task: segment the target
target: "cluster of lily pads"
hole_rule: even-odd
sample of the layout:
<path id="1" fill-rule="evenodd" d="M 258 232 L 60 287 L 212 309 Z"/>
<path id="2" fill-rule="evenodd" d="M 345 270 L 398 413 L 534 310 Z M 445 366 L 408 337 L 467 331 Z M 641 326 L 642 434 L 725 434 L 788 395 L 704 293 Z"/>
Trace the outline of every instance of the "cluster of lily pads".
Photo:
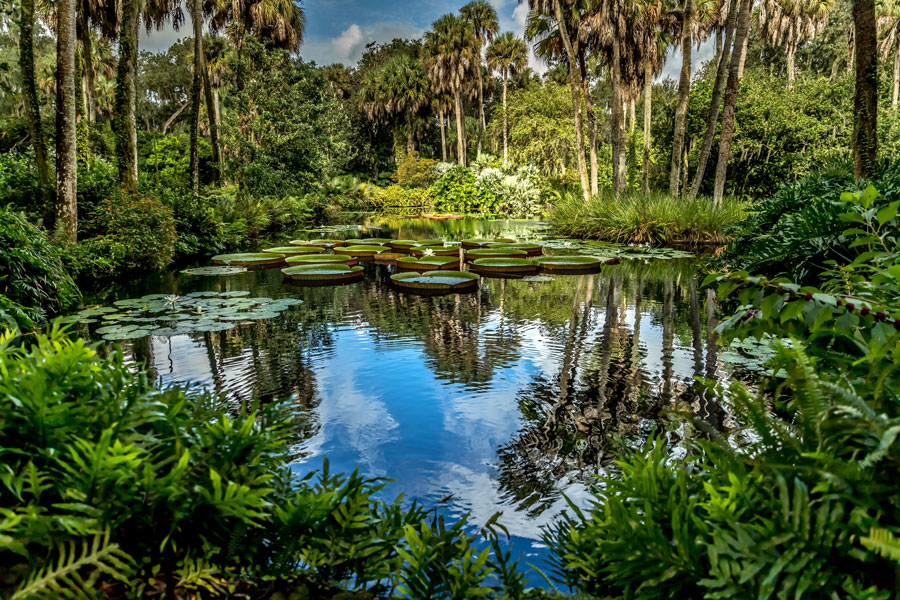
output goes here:
<path id="1" fill-rule="evenodd" d="M 183 295 L 152 294 L 138 298 L 115 301 L 113 306 L 90 307 L 73 315 L 63 318 L 63 322 L 87 325 L 100 324 L 94 332 L 109 341 L 138 339 L 149 335 L 160 336 L 170 336 L 190 333 L 223 331 L 235 328 L 238 323 L 275 318 L 292 306 L 302 303 L 300 299 L 291 298 L 275 299 L 263 297 L 252 297 L 249 291 L 233 291 L 223 292 L 201 291 Z"/>

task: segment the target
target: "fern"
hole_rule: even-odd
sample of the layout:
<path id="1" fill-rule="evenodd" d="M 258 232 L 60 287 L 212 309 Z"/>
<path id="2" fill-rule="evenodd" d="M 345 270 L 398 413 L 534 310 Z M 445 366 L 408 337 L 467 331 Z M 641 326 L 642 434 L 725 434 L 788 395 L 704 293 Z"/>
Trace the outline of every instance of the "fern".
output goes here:
<path id="1" fill-rule="evenodd" d="M 861 537 L 860 541 L 863 546 L 883 557 L 900 564 L 900 539 L 891 532 L 886 529 L 880 528 L 871 528 L 868 536 Z"/>
<path id="2" fill-rule="evenodd" d="M 98 596 L 95 584 L 100 576 L 105 575 L 127 584 L 127 577 L 135 570 L 132 558 L 120 549 L 118 545 L 109 542 L 110 535 L 108 531 L 103 534 L 95 536 L 90 542 L 82 538 L 79 551 L 77 541 L 57 544 L 56 562 L 48 561 L 47 565 L 33 573 L 11 596 L 11 600 L 50 599 L 87 599 Z"/>

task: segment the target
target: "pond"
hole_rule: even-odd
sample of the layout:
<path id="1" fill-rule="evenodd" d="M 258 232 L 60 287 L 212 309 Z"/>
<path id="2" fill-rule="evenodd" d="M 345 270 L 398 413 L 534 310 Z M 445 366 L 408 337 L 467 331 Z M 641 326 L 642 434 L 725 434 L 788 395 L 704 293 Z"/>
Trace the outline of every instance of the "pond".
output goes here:
<path id="1" fill-rule="evenodd" d="M 278 268 L 212 278 L 172 273 L 117 288 L 103 303 L 150 294 L 233 293 L 289 301 L 269 318 L 238 322 L 233 329 L 179 334 L 171 332 L 122 343 L 131 357 L 145 361 L 163 384 L 198 384 L 226 397 L 237 410 L 278 397 L 290 397 L 301 414 L 294 467 L 299 473 L 320 467 L 325 456 L 334 472 L 358 469 L 365 475 L 393 479 L 385 494 L 401 493 L 454 515 L 470 512 L 472 524 L 480 525 L 497 511 L 514 536 L 515 551 L 541 555 L 540 529 L 565 507 L 563 495 L 585 505 L 593 477 L 609 468 L 621 444 L 637 446 L 655 432 L 668 437 L 674 453 L 680 452 L 680 442 L 694 430 L 672 411 L 687 411 L 720 429 L 730 427 L 731 415 L 694 378 L 725 380 L 733 375 L 736 352 L 720 352 L 716 342 L 717 307 L 714 295 L 697 284 L 698 259 L 679 252 L 656 252 L 627 258 L 595 275 L 554 275 L 533 280 L 484 278 L 474 293 L 431 297 L 399 293 L 388 279 L 397 267 L 366 263 L 361 282 L 331 287 L 304 287 L 284 281 Z M 363 224 L 371 229 L 335 228 L 303 232 L 307 238 L 379 236 L 400 239 L 498 237 L 537 241 L 552 235 L 546 224 L 520 221 L 429 221 L 369 218 Z M 622 249 L 553 240 L 549 252 L 579 252 L 629 255 Z M 85 331 L 96 337 L 96 323 Z"/>

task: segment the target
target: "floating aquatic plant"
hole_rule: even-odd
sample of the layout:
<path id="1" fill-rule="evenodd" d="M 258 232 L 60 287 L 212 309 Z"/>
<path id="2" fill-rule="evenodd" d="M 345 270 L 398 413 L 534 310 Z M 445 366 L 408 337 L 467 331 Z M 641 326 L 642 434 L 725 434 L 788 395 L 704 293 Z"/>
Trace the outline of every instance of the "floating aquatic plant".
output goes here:
<path id="1" fill-rule="evenodd" d="M 165 336 L 202 332 L 222 331 L 234 328 L 237 322 L 274 318 L 289 307 L 302 303 L 302 300 L 292 298 L 276 299 L 250 296 L 250 292 L 244 291 L 216 292 L 207 291 L 181 295 L 152 294 L 138 298 L 115 301 L 114 307 L 91 307 L 62 319 L 63 322 L 85 324 L 101 323 L 94 333 L 109 341 L 119 341 L 137 339 L 150 335 Z"/>
<path id="2" fill-rule="evenodd" d="M 245 273 L 249 270 L 245 267 L 235 266 L 213 266 L 209 267 L 199 267 L 182 270 L 181 273 L 194 276 L 225 276 Z"/>
<path id="3" fill-rule="evenodd" d="M 519 249 L 507 248 L 479 248 L 466 251 L 465 256 L 467 262 L 471 262 L 480 258 L 527 258 L 527 251 Z"/>
<path id="4" fill-rule="evenodd" d="M 345 242 L 343 240 L 331 239 L 320 239 L 318 240 L 293 240 L 288 243 L 292 246 L 300 246 L 321 247 L 326 249 L 330 249 Z"/>
<path id="5" fill-rule="evenodd" d="M 395 286 L 405 291 L 432 293 L 456 293 L 473 291 L 477 289 L 479 277 L 473 273 L 437 270 L 423 273 L 400 273 L 390 276 Z"/>
<path id="6" fill-rule="evenodd" d="M 233 254 L 219 255 L 212 257 L 213 265 L 240 266 L 250 269 L 258 269 L 277 266 L 283 264 L 285 257 L 283 254 L 264 253 L 242 253 L 240 254 Z"/>
<path id="7" fill-rule="evenodd" d="M 352 246 L 340 247 L 336 247 L 334 250 L 336 254 L 341 254 L 356 257 L 370 257 L 383 252 L 387 252 L 389 248 L 385 246 L 375 245 L 350 245 Z"/>
<path id="8" fill-rule="evenodd" d="M 337 282 L 356 281 L 362 278 L 363 274 L 363 267 L 359 266 L 355 266 L 351 267 L 343 264 L 331 264 L 323 265 L 305 265 L 288 267 L 282 270 L 286 278 L 294 281 L 303 282 Z"/>
<path id="9" fill-rule="evenodd" d="M 423 271 L 438 270 L 457 270 L 460 265 L 460 261 L 458 257 L 446 256 L 425 256 L 418 258 L 410 256 L 400 258 L 396 260 L 399 269 Z"/>
<path id="10" fill-rule="evenodd" d="M 305 245 L 291 245 L 293 246 L 272 248 L 266 249 L 261 252 L 268 253 L 281 254 L 287 256 L 291 256 L 324 253 L 327 249 L 321 246 Z"/>
<path id="11" fill-rule="evenodd" d="M 355 266 L 357 263 L 357 259 L 350 256 L 339 254 L 315 254 L 313 255 L 304 255 L 288 257 L 285 262 L 290 266 L 324 264 L 343 264 L 349 266 Z"/>
<path id="12" fill-rule="evenodd" d="M 540 256 L 543 252 L 543 246 L 538 244 L 532 243 L 514 242 L 516 243 L 497 242 L 493 242 L 487 246 L 491 248 L 518 249 L 523 250 L 530 256 Z"/>
<path id="13" fill-rule="evenodd" d="M 598 257 L 579 255 L 573 255 L 571 256 L 548 256 L 538 257 L 532 260 L 539 266 L 541 271 L 556 272 L 575 272 L 594 271 L 599 270 L 602 266 L 619 263 L 617 258 Z"/>
<path id="14" fill-rule="evenodd" d="M 513 274 L 536 273 L 538 269 L 537 265 L 533 260 L 524 258 L 481 258 L 474 261 L 471 265 L 473 271 L 488 273 L 509 274 Z"/>
<path id="15" fill-rule="evenodd" d="M 406 255 L 400 253 L 388 252 L 385 252 L 374 255 L 374 262 L 381 264 L 391 264 L 395 263 L 399 259 L 405 257 Z"/>

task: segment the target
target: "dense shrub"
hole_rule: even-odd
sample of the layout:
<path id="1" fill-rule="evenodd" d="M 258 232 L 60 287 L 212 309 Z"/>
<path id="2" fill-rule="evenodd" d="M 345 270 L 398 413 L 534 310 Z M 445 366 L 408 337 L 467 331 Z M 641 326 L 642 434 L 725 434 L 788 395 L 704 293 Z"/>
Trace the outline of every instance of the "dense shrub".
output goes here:
<path id="1" fill-rule="evenodd" d="M 709 277 L 719 283 L 720 298 L 736 296 L 741 307 L 716 330 L 725 338 L 755 337 L 769 341 L 775 351 L 769 365 L 771 375 L 753 393 L 737 382 L 727 389 L 709 389 L 711 396 L 734 409 L 742 426 L 723 439 L 686 411 L 685 419 L 710 437 L 693 444 L 690 457 L 674 460 L 662 439 L 626 455 L 617 473 L 603 479 L 594 504 L 588 511 L 575 510 L 547 532 L 546 539 L 557 559 L 554 578 L 574 588 L 594 592 L 623 589 L 629 598 L 895 598 L 900 585 L 896 559 L 900 552 L 900 499 L 896 482 L 900 476 L 900 287 L 897 276 L 897 216 L 900 200 L 879 204 L 877 192 L 871 187 L 864 193 L 844 195 L 847 246 L 861 246 L 860 259 L 837 264 L 819 289 L 737 272 Z"/>
<path id="2" fill-rule="evenodd" d="M 782 187 L 771 197 L 757 204 L 748 219 L 739 225 L 735 237 L 729 245 L 724 257 L 731 268 L 756 272 L 768 275 L 784 275 L 801 282 L 811 282 L 826 269 L 828 260 L 850 259 L 860 252 L 848 246 L 840 214 L 847 212 L 847 205 L 841 201 L 841 192 L 849 189 L 860 190 L 871 184 L 882 192 L 876 204 L 885 204 L 900 198 L 900 163 L 894 160 L 887 160 L 880 163 L 877 173 L 870 179 L 854 181 L 850 165 L 844 161 L 835 163 L 831 168 Z"/>
<path id="3" fill-rule="evenodd" d="M 46 313 L 55 314 L 78 303 L 81 296 L 62 260 L 63 253 L 49 240 L 45 232 L 32 224 L 22 215 L 7 208 L 0 207 L 0 293 L 7 298 L 6 313 L 28 316 L 28 320 L 16 319 L 24 328 L 30 325 L 29 321 L 38 322 L 42 321 Z"/>
<path id="4" fill-rule="evenodd" d="M 431 159 L 422 158 L 416 153 L 407 153 L 399 164 L 395 173 L 392 178 L 399 186 L 405 187 L 424 188 L 429 186 L 433 181 L 431 173 L 438 161 Z"/>
<path id="5" fill-rule="evenodd" d="M 36 216 L 42 216 L 53 208 L 44 204 L 35 166 L 33 155 L 25 154 L 15 151 L 0 153 L 0 206 L 9 206 L 16 210 L 23 211 Z"/>
<path id="6" fill-rule="evenodd" d="M 175 221 L 171 209 L 154 197 L 123 195 L 110 196 L 99 203 L 85 227 L 85 235 L 90 236 L 81 243 L 81 253 L 97 254 L 97 258 L 106 258 L 117 271 L 154 270 L 163 268 L 170 264 L 174 256 L 176 240 Z"/>
<path id="7" fill-rule="evenodd" d="M 139 165 L 144 187 L 158 188 L 163 187 L 177 187 L 190 188 L 190 138 L 188 134 L 165 135 L 155 135 L 147 133 L 139 142 L 139 146 L 146 155 L 142 157 Z M 198 140 L 199 176 L 201 184 L 211 183 L 212 179 L 211 146 L 207 139 L 201 136 Z"/>
<path id="8" fill-rule="evenodd" d="M 725 233 L 731 225 L 744 218 L 746 204 L 731 198 L 726 198 L 720 207 L 715 206 L 709 198 L 688 199 L 674 198 L 662 193 L 652 193 L 648 195 L 630 193 L 614 196 L 608 191 L 603 191 L 586 202 L 580 191 L 562 193 L 552 207 L 551 217 L 560 233 L 570 236 L 640 244 L 705 243 L 721 243 L 726 240 Z"/>
<path id="9" fill-rule="evenodd" d="M 432 200 L 428 189 L 420 188 L 406 188 L 399 185 L 393 185 L 384 187 L 368 184 L 360 184 L 359 189 L 362 201 L 357 207 L 378 211 L 394 211 L 421 210 L 431 208 Z"/>
<path id="10" fill-rule="evenodd" d="M 221 597 L 245 592 L 251 597 L 336 597 L 340 589 L 364 592 L 361 597 L 429 598 L 524 597 L 522 579 L 508 553 L 499 548 L 497 534 L 502 530 L 492 518 L 480 532 L 471 532 L 464 519 L 450 524 L 416 505 L 378 499 L 384 483 L 357 475 L 333 475 L 327 468 L 299 479 L 288 466 L 294 425 L 287 404 L 264 404 L 258 412 L 233 418 L 218 399 L 174 388 L 158 392 L 149 385 L 147 372 L 127 367 L 119 351 L 105 357 L 96 349 L 55 330 L 36 336 L 31 347 L 15 347 L 9 334 L 0 335 L 0 516 L 1 596 L 81 598 L 100 589 L 107 598 L 139 597 L 145 594 L 178 597 Z"/>
<path id="11" fill-rule="evenodd" d="M 437 180 L 431 187 L 429 192 L 434 201 L 434 207 L 436 211 L 466 214 L 489 214 L 497 212 L 498 206 L 498 201 L 495 195 L 488 190 L 479 186 L 475 176 L 472 171 L 461 166 L 457 166 L 450 169 Z"/>

